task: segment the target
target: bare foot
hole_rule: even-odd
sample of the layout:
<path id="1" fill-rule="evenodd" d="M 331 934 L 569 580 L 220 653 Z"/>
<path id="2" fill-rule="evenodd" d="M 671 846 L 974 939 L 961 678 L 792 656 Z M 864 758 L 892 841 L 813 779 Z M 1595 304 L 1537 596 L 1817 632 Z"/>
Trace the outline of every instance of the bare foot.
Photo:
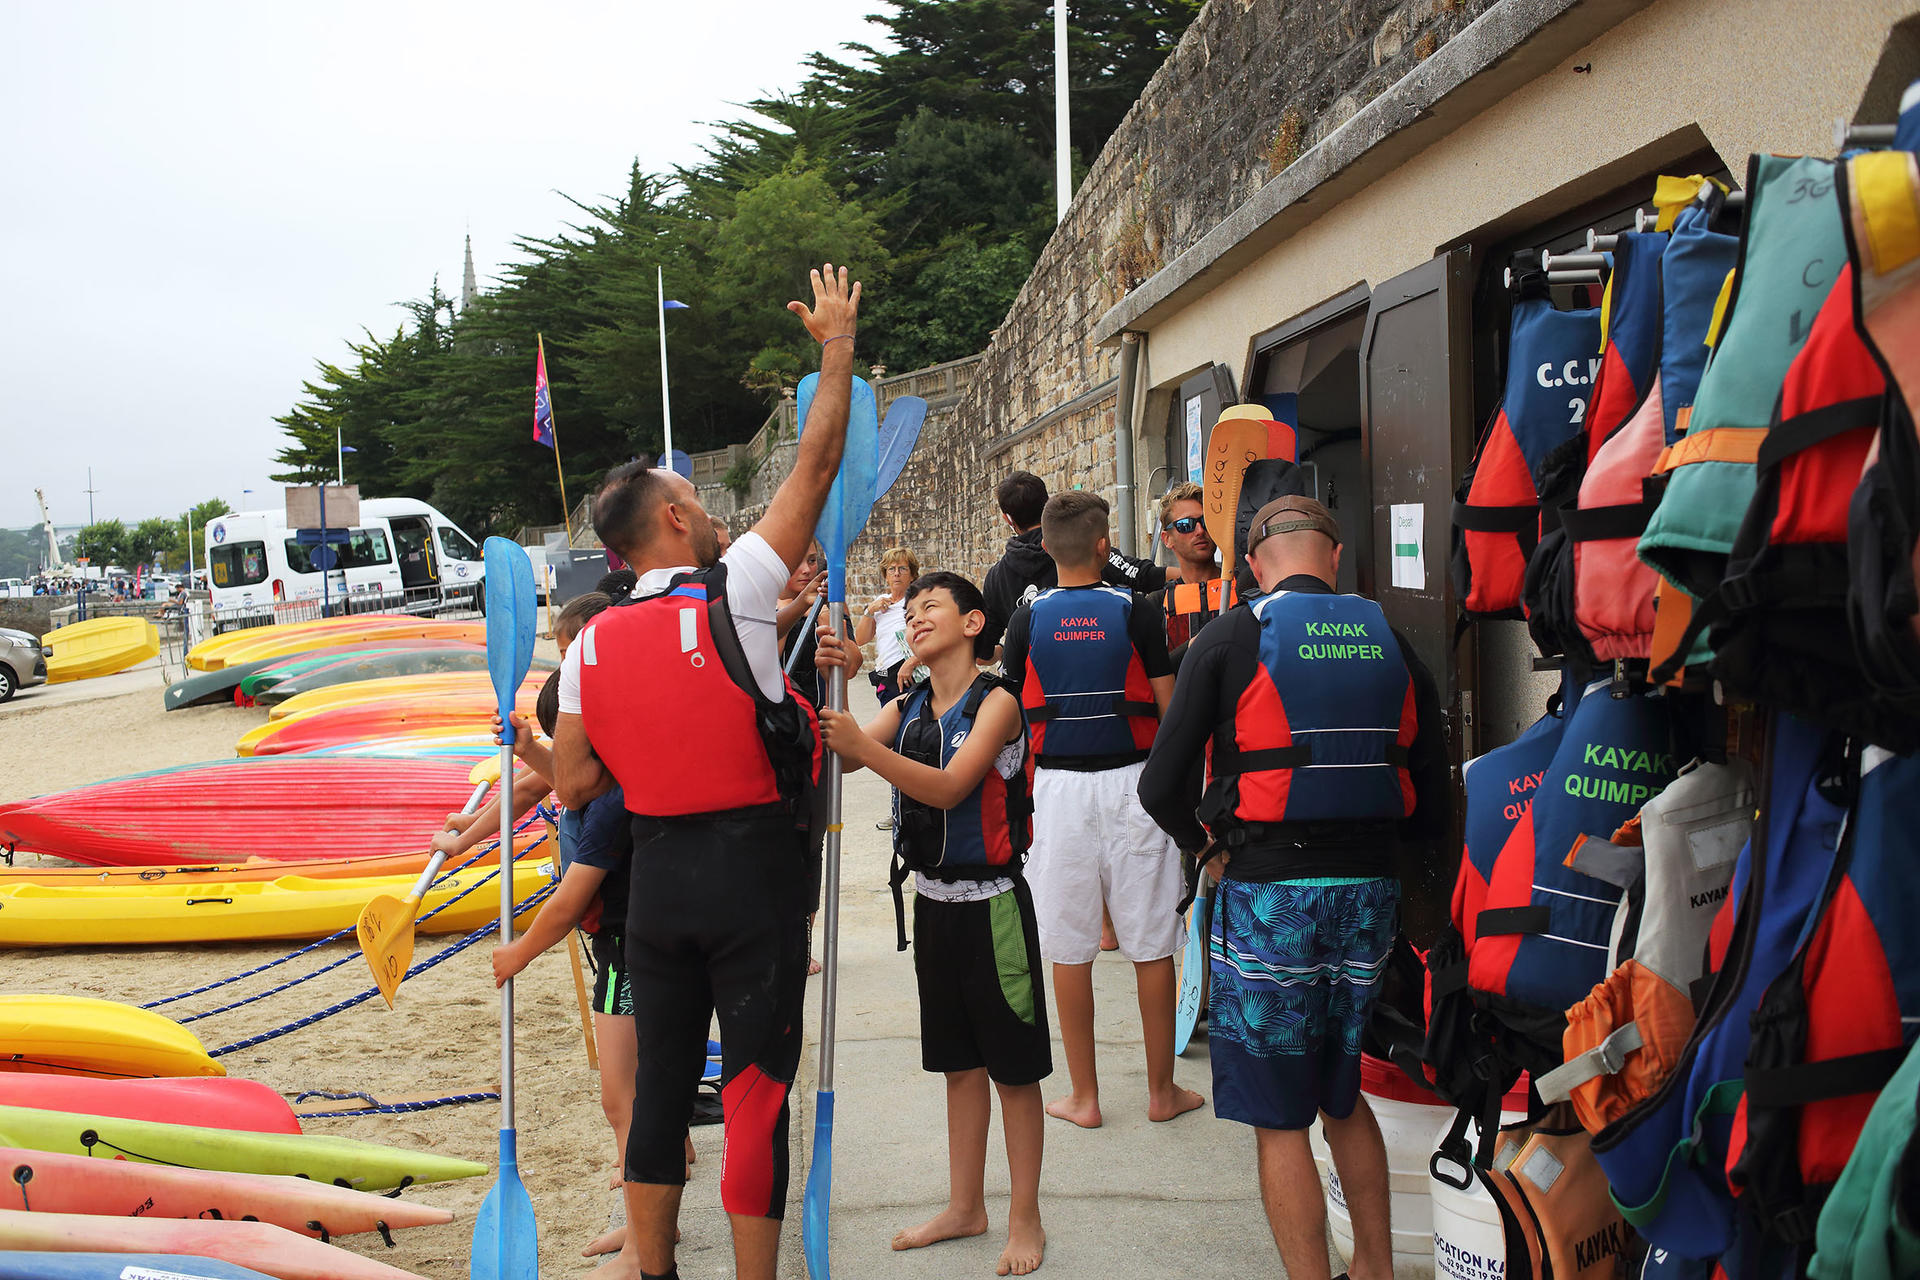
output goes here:
<path id="1" fill-rule="evenodd" d="M 1012 1275 L 1019 1276 L 1031 1274 L 1041 1266 L 1045 1249 L 1046 1235 L 1039 1223 L 1010 1223 L 1007 1246 L 998 1259 L 997 1274 L 1003 1276 Z"/>
<path id="2" fill-rule="evenodd" d="M 1105 928 L 1101 937 L 1100 948 L 1102 952 L 1112 952 L 1118 949 L 1117 937 L 1110 928 Z"/>
<path id="3" fill-rule="evenodd" d="M 1166 1122 L 1204 1105 L 1204 1098 L 1196 1092 L 1174 1085 L 1167 1094 L 1160 1096 L 1150 1094 L 1148 1114 L 1149 1120 L 1155 1122 Z"/>
<path id="4" fill-rule="evenodd" d="M 684 1139 L 684 1154 L 685 1162 L 689 1169 L 696 1163 L 697 1155 L 689 1133 Z"/>
<path id="5" fill-rule="evenodd" d="M 810 956 L 808 964 L 808 972 L 809 976 L 816 975 L 822 972 L 823 967 L 818 959 Z"/>
<path id="6" fill-rule="evenodd" d="M 945 1240 L 977 1236 L 985 1233 L 989 1227 L 984 1208 L 970 1213 L 957 1211 L 950 1207 L 925 1223 L 899 1231 L 892 1239 L 891 1246 L 896 1252 L 924 1247 Z"/>
<path id="7" fill-rule="evenodd" d="M 592 1257 L 616 1253 L 624 1248 L 628 1229 L 624 1224 L 610 1230 L 594 1240 L 582 1252 L 583 1257 Z M 680 1243 L 681 1238 L 680 1232 L 676 1228 L 675 1243 Z"/>
<path id="8" fill-rule="evenodd" d="M 1048 1115 L 1068 1121 L 1080 1127 L 1089 1129 L 1101 1127 L 1102 1115 L 1097 1099 L 1083 1100 L 1073 1094 L 1047 1104 L 1045 1109 Z"/>

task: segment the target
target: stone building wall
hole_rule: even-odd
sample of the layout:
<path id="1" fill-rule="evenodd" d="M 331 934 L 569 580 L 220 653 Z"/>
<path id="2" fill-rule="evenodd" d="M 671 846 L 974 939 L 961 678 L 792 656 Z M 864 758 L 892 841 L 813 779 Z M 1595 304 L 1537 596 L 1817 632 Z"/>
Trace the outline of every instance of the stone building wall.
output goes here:
<path id="1" fill-rule="evenodd" d="M 1116 349 L 1095 347 L 1090 336 L 1096 318 L 1208 231 L 1306 151 L 1494 5 L 1496 0 L 1213 0 L 1201 11 L 1083 179 L 1066 219 L 1049 241 L 957 404 L 930 417 L 910 466 L 849 555 L 853 591 L 878 589 L 877 557 L 886 546 L 910 544 L 925 567 L 951 568 L 978 579 L 1000 554 L 1008 532 L 992 500 L 993 486 L 1012 469 L 1031 469 L 1056 491 L 1078 487 L 1113 497 Z M 776 449 L 746 504 L 721 503 L 749 520 L 758 514 L 792 459 Z M 1136 554 L 1151 550 L 1147 529 L 1142 528 Z M 1155 369 L 1156 382 L 1183 371 Z"/>

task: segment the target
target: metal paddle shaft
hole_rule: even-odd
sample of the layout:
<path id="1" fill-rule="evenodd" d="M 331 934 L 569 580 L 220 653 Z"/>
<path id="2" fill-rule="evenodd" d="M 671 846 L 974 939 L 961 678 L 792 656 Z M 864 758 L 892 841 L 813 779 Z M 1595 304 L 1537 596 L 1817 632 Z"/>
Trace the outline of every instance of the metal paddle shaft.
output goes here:
<path id="1" fill-rule="evenodd" d="M 821 609 L 826 602 L 824 594 L 816 598 L 803 624 L 805 631 L 814 627 Z M 784 669 L 787 676 L 792 674 L 803 647 L 804 629 L 800 641 L 796 642 L 793 653 L 789 655 Z"/>
<path id="2" fill-rule="evenodd" d="M 501 845 L 503 857 L 499 878 L 501 909 L 499 931 L 500 945 L 505 946 L 513 941 L 513 877 L 510 873 L 510 858 L 504 855 L 512 848 L 513 790 L 512 746 L 515 736 L 511 718 L 503 720 L 500 787 Z M 515 1129 L 514 1062 L 514 979 L 508 978 L 501 988 L 501 1075 L 502 1129 Z"/>
<path id="3" fill-rule="evenodd" d="M 839 754 L 830 751 L 825 762 L 828 811 L 829 815 L 824 852 L 824 901 L 822 1025 L 818 1087 L 825 1092 L 833 1089 L 838 977 L 837 970 L 838 926 L 843 816 L 843 769 Z M 847 679 L 844 667 L 832 668 L 828 694 L 829 709 L 844 713 L 847 706 Z M 830 625 L 836 635 L 844 631 L 845 615 L 844 605 L 836 602 L 831 606 Z"/>

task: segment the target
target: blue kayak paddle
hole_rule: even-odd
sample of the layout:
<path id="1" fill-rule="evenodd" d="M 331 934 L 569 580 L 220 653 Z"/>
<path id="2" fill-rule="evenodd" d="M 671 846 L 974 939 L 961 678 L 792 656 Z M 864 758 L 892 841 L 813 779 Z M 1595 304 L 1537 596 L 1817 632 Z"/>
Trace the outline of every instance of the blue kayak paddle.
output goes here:
<path id="1" fill-rule="evenodd" d="M 488 669 L 502 725 L 499 776 L 502 860 L 499 873 L 501 898 L 500 944 L 511 942 L 514 907 L 511 865 L 513 806 L 513 715 L 518 690 L 530 667 L 534 649 L 536 600 L 531 563 L 522 547 L 503 537 L 488 537 L 484 549 Z M 497 1179 L 476 1215 L 470 1263 L 470 1280 L 538 1280 L 537 1230 L 532 1204 L 518 1171 L 514 1083 L 514 986 L 511 978 L 501 987 L 501 1096 L 500 1165 Z"/>
<path id="2" fill-rule="evenodd" d="M 884 496 L 898 479 L 917 441 L 928 410 L 927 402 L 922 397 L 902 395 L 889 402 L 886 414 L 880 426 L 877 495 Z"/>
<path id="3" fill-rule="evenodd" d="M 804 1193 L 802 1227 L 803 1251 L 810 1280 L 829 1280 L 829 1222 L 834 1104 L 834 1037 L 838 985 L 837 976 L 838 912 L 843 804 L 843 774 L 839 755 L 828 751 L 825 764 L 828 818 L 825 846 L 822 961 L 823 973 L 822 1023 L 813 1151 Z M 846 438 L 842 460 L 815 530 L 827 560 L 830 627 L 837 635 L 845 629 L 846 550 L 864 528 L 878 493 L 880 427 L 872 388 L 861 379 L 853 378 Z M 829 681 L 828 706 L 837 711 L 846 710 L 846 672 L 836 666 Z M 818 374 L 803 379 L 797 396 L 803 433 Z"/>

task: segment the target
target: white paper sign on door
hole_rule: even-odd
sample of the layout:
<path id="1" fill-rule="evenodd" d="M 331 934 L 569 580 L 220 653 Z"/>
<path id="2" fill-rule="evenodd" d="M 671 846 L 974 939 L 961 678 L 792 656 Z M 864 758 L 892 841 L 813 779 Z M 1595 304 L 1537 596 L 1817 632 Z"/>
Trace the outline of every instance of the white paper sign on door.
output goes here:
<path id="1" fill-rule="evenodd" d="M 1187 466 L 1190 481 L 1198 483 L 1202 480 L 1203 468 L 1202 430 L 1201 426 L 1202 404 L 1201 399 L 1197 397 L 1187 402 L 1185 410 L 1185 423 Z"/>
<path id="2" fill-rule="evenodd" d="M 1392 504 L 1390 510 L 1391 583 L 1393 587 L 1420 591 L 1427 587 L 1424 553 L 1424 504 Z"/>

